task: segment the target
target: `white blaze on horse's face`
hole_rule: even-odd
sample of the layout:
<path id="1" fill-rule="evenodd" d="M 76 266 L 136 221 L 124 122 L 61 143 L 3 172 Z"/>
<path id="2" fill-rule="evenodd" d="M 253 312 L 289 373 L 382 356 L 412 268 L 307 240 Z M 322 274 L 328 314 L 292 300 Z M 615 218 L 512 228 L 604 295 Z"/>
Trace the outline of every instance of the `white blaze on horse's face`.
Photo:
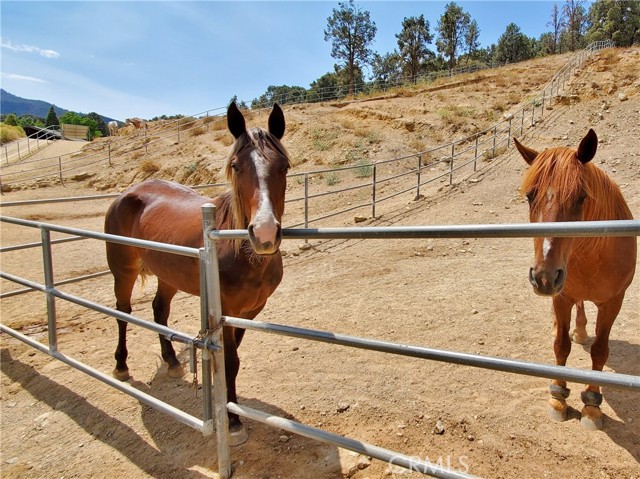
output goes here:
<path id="1" fill-rule="evenodd" d="M 543 241 L 542 254 L 543 252 L 543 259 L 546 260 L 549 253 L 552 247 L 553 243 L 553 238 L 545 237 Z M 550 186 L 546 193 L 547 202 L 550 204 L 554 197 L 554 190 Z M 543 222 L 544 220 L 542 211 L 539 218 L 538 222 Z"/>
<path id="2" fill-rule="evenodd" d="M 251 222 L 248 227 L 250 239 L 256 253 L 261 254 L 273 254 L 278 250 L 280 242 L 281 230 L 281 226 L 279 221 L 276 216 L 270 195 L 268 184 L 269 169 L 266 163 L 266 159 L 257 151 L 252 151 L 251 156 L 255 169 L 258 186 L 256 190 L 257 199 L 256 203 L 257 207 L 252 216 Z"/>

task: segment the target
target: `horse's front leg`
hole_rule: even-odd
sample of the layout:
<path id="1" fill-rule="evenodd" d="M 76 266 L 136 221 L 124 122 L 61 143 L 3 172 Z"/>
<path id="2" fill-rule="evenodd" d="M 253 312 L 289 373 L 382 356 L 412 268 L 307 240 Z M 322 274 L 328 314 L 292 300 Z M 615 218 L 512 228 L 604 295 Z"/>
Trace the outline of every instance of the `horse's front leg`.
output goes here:
<path id="1" fill-rule="evenodd" d="M 621 295 L 603 304 L 598 304 L 598 312 L 596 326 L 596 334 L 594 342 L 591 348 L 592 370 L 602 371 L 609 354 L 609 348 L 608 344 L 610 332 L 614 322 L 620 310 L 624 296 L 624 292 Z M 586 428 L 592 430 L 602 429 L 603 421 L 600 406 L 602 402 L 602 396 L 599 386 L 588 385 L 581 395 L 584 405 L 582 412 L 581 424 Z"/>
<path id="2" fill-rule="evenodd" d="M 236 388 L 236 380 L 240 365 L 239 355 L 238 354 L 234 328 L 225 327 L 223 334 L 225 365 L 225 371 L 227 391 L 227 402 L 238 403 Z M 238 415 L 229 412 L 229 436 L 231 446 L 236 446 L 245 443 L 248 438 L 248 434 Z"/>
<path id="3" fill-rule="evenodd" d="M 565 366 L 571 350 L 571 341 L 569 333 L 571 318 L 571 310 L 574 303 L 570 300 L 560 295 L 553 296 L 553 305 L 555 332 L 554 351 L 557 365 Z M 548 409 L 548 416 L 555 421 L 565 421 L 567 418 L 567 406 L 566 399 L 568 398 L 570 391 L 566 386 L 566 381 L 562 380 L 553 380 L 549 388 L 551 396 Z"/>
<path id="4" fill-rule="evenodd" d="M 175 288 L 158 279 L 158 288 L 155 296 L 152 302 L 153 313 L 155 322 L 167 327 L 168 318 L 170 313 L 170 304 L 177 291 Z M 185 369 L 177 358 L 172 343 L 160 333 L 159 338 L 162 358 L 168 365 L 168 369 L 167 374 L 173 378 L 182 378 L 186 373 Z"/>

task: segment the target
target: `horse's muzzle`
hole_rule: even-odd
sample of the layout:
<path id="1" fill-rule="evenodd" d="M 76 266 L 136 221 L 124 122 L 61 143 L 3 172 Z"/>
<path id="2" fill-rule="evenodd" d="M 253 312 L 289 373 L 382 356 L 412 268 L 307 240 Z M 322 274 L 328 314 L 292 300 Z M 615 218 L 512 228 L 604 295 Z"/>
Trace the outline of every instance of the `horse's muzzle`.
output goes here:
<path id="1" fill-rule="evenodd" d="M 543 296 L 553 296 L 559 294 L 563 289 L 566 277 L 566 272 L 565 268 L 561 268 L 549 271 L 544 269 L 537 271 L 532 267 L 529 272 L 529 281 L 533 287 L 536 294 Z"/>
<path id="2" fill-rule="evenodd" d="M 270 255 L 275 253 L 278 251 L 282 237 L 282 231 L 280 223 L 276 222 L 275 224 L 265 228 L 263 224 L 259 229 L 253 224 L 249 224 L 248 229 L 249 239 L 254 252 L 259 255 Z"/>

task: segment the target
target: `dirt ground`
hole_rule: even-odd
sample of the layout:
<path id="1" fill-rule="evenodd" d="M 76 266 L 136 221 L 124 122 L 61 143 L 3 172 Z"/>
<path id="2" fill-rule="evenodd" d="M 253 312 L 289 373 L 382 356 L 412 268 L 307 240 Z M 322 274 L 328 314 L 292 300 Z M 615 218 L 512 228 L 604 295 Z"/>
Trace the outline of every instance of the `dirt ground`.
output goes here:
<path id="1" fill-rule="evenodd" d="M 548 380 L 363 351 L 248 331 L 240 349 L 241 369 L 238 380 L 240 403 L 486 478 L 545 478 L 568 474 L 577 478 L 640 478 L 640 403 L 637 392 L 603 387 L 604 430 L 588 432 L 579 423 L 581 384 L 570 384 L 570 419 L 560 424 L 546 418 Z M 258 320 L 451 350 L 553 364 L 551 300 L 534 295 L 526 278 L 532 255 L 530 239 L 464 239 L 452 240 L 337 241 L 285 241 L 285 277 Z M 216 478 L 217 463 L 215 441 L 3 334 L 0 339 L 1 393 L 1 475 L 7 478 Z M 588 129 L 594 127 L 600 141 L 595 161 L 619 183 L 635 217 L 640 217 L 640 48 L 601 55 L 572 80 L 569 101 L 546 112 L 543 120 L 527 130 L 524 143 L 538 149 L 554 145 L 577 145 Z M 517 191 L 526 164 L 511 148 L 466 180 L 440 184 L 417 202 L 409 192 L 383 205 L 379 217 L 363 223 L 380 226 L 479 223 L 520 223 L 528 221 L 527 207 Z M 235 478 L 405 478 L 418 476 L 337 448 L 248 421 L 249 442 L 232 450 Z M 338 136 L 326 155 L 310 146 L 316 135 L 301 126 L 342 110 L 344 137 L 367 138 L 353 132 L 365 127 L 379 135 L 369 154 L 388 155 L 387 136 L 398 133 L 398 120 L 410 121 L 437 93 L 425 91 L 418 94 L 351 104 L 341 108 L 326 105 L 285 108 L 295 125 L 285 143 L 295 158 L 296 172 L 338 162 L 354 144 Z M 193 389 L 191 373 L 179 380 L 167 378 L 156 334 L 131 327 L 129 338 L 131 385 L 200 417 L 202 396 Z M 57 300 L 60 351 L 110 374 L 117 337 L 114 319 Z M 637 274 L 612 331 L 607 370 L 640 376 L 640 282 Z M 109 200 L 4 208 L 1 214 L 99 231 Z M 104 245 L 96 240 L 58 244 L 54 249 L 54 274 L 60 279 L 106 270 Z M 45 299 L 38 292 L 2 299 L 2 322 L 36 339 L 47 342 Z M 92 180 L 65 187 L 26 188 L 3 195 L 3 201 L 96 194 L 96 190 L 114 191 L 135 174 L 124 168 L 110 177 L 99 171 Z M 2 271 L 43 282 L 40 250 L 2 253 Z M 179 293 L 172 304 L 171 326 L 196 335 L 199 329 L 199 300 Z M 59 288 L 105 305 L 114 305 L 109 275 Z M 39 230 L 2 224 L 2 246 L 40 241 Z M 471 93 L 473 82 L 449 91 L 443 101 L 480 110 L 483 95 Z M 150 320 L 155 281 L 134 289 L 134 314 Z M 568 366 L 590 369 L 589 341 L 585 347 L 574 345 Z M 534 73 L 548 79 L 563 63 L 556 59 L 549 64 L 535 63 Z M 587 304 L 588 333 L 594 333 L 595 306 Z M 353 225 L 353 213 L 330 221 L 331 226 Z M 429 128 L 413 127 L 428 145 Z M 303 185 L 291 181 L 289 196 L 299 194 Z M 178 345 L 182 361 L 188 361 L 188 352 Z M 2 281 L 3 293 L 17 286 Z M 310 152 L 302 162 L 302 142 Z"/>

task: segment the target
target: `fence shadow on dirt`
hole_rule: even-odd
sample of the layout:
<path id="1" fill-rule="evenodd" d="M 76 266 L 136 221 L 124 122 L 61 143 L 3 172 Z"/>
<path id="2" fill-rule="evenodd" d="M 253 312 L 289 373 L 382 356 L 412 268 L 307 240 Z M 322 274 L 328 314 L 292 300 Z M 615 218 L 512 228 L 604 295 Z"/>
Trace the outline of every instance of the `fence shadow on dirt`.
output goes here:
<path id="1" fill-rule="evenodd" d="M 337 447 L 298 435 L 293 435 L 248 419 L 243 419 L 249 434 L 248 443 L 232 448 L 232 456 L 234 477 L 273 477 L 269 474 L 274 471 L 287 471 L 286 476 L 301 479 L 342 479 L 340 456 Z M 186 468 L 194 464 L 206 465 L 208 469 L 217 470 L 217 458 L 215 452 L 215 438 L 203 438 L 201 434 L 186 427 L 176 421 L 167 421 L 164 414 L 148 406 L 143 405 L 141 419 L 151 438 L 163 457 L 173 457 L 176 462 L 184 462 Z M 191 382 L 193 375 L 189 373 L 182 378 L 178 379 L 167 377 L 166 366 L 162 365 L 148 383 L 132 381 L 134 386 L 194 416 L 202 417 L 202 392 L 196 390 Z M 289 412 L 258 399 L 240 396 L 238 403 L 278 416 L 293 420 L 299 420 Z M 184 350 L 179 356 L 182 363 L 188 362 L 188 356 Z M 249 370 L 239 374 L 250 374 Z"/>
<path id="2" fill-rule="evenodd" d="M 22 388 L 37 400 L 45 404 L 52 409 L 59 411 L 72 420 L 92 437 L 119 452 L 140 469 L 152 477 L 160 478 L 179 477 L 187 479 L 200 479 L 211 477 L 196 470 L 190 469 L 188 465 L 175 461 L 175 457 L 158 450 L 131 427 L 118 418 L 93 405 L 83 396 L 40 373 L 29 364 L 13 357 L 9 350 L 3 348 L 0 352 L 0 370 L 12 381 L 20 384 Z M 186 431 L 181 434 L 190 438 L 179 446 L 187 448 L 195 444 L 207 442 L 212 445 L 213 442 L 203 438 L 201 433 L 174 422 Z M 165 419 L 165 425 L 174 423 Z M 214 465 L 214 461 L 208 460 L 209 464 Z"/>

